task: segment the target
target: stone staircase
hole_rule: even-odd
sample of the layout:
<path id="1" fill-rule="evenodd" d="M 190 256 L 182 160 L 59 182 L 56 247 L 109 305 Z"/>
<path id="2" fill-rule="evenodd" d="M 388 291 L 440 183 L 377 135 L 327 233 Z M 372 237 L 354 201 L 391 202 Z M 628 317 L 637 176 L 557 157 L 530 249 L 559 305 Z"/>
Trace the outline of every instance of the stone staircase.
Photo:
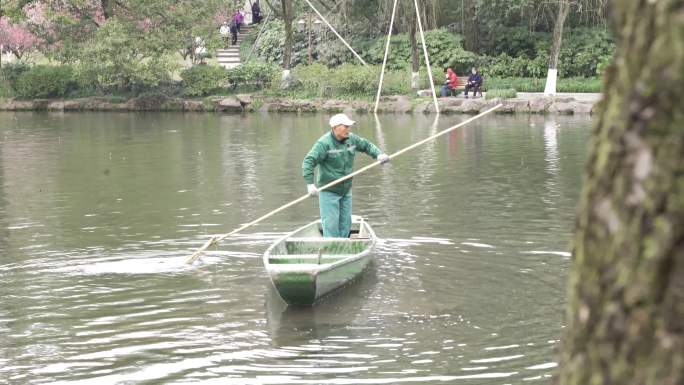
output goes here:
<path id="1" fill-rule="evenodd" d="M 250 25 L 243 25 L 241 28 L 241 32 L 238 34 L 237 43 L 224 49 L 218 49 L 216 52 L 218 64 L 223 67 L 229 69 L 237 67 L 241 64 L 240 59 L 240 45 L 245 36 L 250 33 L 251 27 Z"/>

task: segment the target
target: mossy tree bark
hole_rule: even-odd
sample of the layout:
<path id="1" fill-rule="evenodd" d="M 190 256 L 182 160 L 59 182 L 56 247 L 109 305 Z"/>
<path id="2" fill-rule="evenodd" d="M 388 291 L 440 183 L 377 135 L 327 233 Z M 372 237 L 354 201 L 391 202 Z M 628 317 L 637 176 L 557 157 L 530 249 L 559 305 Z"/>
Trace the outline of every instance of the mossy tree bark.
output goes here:
<path id="1" fill-rule="evenodd" d="M 603 97 L 595 127 L 575 231 L 572 269 L 570 273 L 570 297 L 567 327 L 562 346 L 559 379 L 560 385 L 684 385 L 684 66 L 684 0 L 616 0 L 612 5 L 615 30 L 618 46 L 614 63 L 607 69 Z"/>

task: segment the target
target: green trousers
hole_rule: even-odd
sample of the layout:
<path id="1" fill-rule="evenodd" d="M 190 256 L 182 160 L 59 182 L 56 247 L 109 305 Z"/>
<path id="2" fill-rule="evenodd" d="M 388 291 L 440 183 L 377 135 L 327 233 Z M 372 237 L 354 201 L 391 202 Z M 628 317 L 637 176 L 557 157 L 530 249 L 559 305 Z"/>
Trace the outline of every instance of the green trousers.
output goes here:
<path id="1" fill-rule="evenodd" d="M 345 238 L 349 237 L 351 226 L 352 200 L 352 195 L 351 191 L 343 196 L 333 192 L 325 191 L 319 192 L 319 205 L 324 237 L 341 237 Z"/>

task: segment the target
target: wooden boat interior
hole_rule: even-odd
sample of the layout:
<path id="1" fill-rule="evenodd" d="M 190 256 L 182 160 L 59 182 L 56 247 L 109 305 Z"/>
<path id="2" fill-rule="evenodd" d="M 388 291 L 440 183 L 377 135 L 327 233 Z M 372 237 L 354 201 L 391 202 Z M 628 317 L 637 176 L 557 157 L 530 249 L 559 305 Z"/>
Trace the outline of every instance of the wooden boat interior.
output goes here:
<path id="1" fill-rule="evenodd" d="M 273 247 L 267 262 L 274 264 L 330 264 L 357 255 L 369 247 L 372 242 L 365 224 L 361 222 L 352 223 L 350 238 L 323 238 L 320 223 L 307 227 L 285 239 Z"/>

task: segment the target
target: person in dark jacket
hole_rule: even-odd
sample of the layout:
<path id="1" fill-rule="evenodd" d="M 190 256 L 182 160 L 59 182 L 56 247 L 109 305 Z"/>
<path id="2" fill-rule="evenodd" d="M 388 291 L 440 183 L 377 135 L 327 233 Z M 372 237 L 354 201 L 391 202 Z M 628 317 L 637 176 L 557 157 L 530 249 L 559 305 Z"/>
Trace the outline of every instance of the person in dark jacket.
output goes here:
<path id="1" fill-rule="evenodd" d="M 465 98 L 468 98 L 468 94 L 469 90 L 473 90 L 473 98 L 477 97 L 477 93 L 479 92 L 481 93 L 480 89 L 482 85 L 483 80 L 481 75 L 477 71 L 477 70 L 474 66 L 471 71 L 471 75 L 469 76 L 468 81 L 465 87 Z"/>
<path id="2" fill-rule="evenodd" d="M 318 188 L 349 174 L 353 173 L 353 164 L 356 152 L 363 152 L 382 163 L 387 163 L 391 159 L 371 142 L 357 135 L 350 133 L 350 128 L 355 122 L 344 114 L 338 114 L 331 117 L 329 121 L 331 130 L 318 139 L 305 157 L 302 164 L 302 174 L 307 184 L 307 190 L 310 196 L 319 196 L 319 206 L 324 237 L 349 237 L 351 229 L 352 197 L 351 189 L 352 185 L 352 178 L 319 192 Z M 314 170 L 316 170 L 316 184 L 314 184 Z"/>
<path id="3" fill-rule="evenodd" d="M 260 8 L 259 2 L 258 0 L 253 3 L 252 4 L 252 15 L 253 23 L 258 23 L 261 21 Z"/>
<path id="4" fill-rule="evenodd" d="M 448 67 L 446 71 L 445 83 L 442 87 L 441 92 L 441 97 L 445 97 L 451 94 L 456 89 L 458 82 L 457 76 L 451 67 Z"/>
<path id="5" fill-rule="evenodd" d="M 238 31 L 238 27 L 237 20 L 233 17 L 231 20 L 229 27 L 231 36 L 231 45 L 235 45 L 237 43 Z"/>

